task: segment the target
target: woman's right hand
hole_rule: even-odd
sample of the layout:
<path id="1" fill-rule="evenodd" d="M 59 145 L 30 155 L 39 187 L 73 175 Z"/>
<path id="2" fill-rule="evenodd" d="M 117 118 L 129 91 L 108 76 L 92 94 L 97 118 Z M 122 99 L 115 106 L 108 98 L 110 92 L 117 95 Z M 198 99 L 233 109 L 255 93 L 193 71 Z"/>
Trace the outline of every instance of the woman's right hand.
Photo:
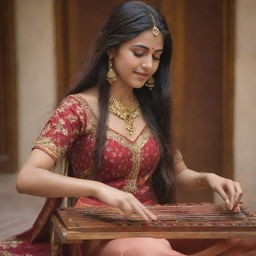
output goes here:
<path id="1" fill-rule="evenodd" d="M 108 185 L 99 182 L 94 196 L 100 201 L 110 206 L 119 208 L 123 213 L 125 216 L 129 216 L 133 213 L 135 213 L 140 216 L 143 220 L 157 220 L 157 217 L 146 208 L 133 194 L 119 190 Z"/>
<path id="2" fill-rule="evenodd" d="M 134 213 L 138 214 L 143 220 L 156 220 L 156 216 L 149 211 L 144 205 L 131 194 L 114 188 L 98 181 L 74 178 L 61 175 L 50 171 L 54 164 L 53 159 L 44 152 L 38 149 L 34 149 L 26 162 L 23 166 L 19 173 L 16 184 L 17 190 L 18 192 L 37 196 L 54 198 L 61 197 L 82 197 L 80 196 L 88 197 L 92 196 L 104 203 L 110 206 L 117 207 L 126 215 Z"/>

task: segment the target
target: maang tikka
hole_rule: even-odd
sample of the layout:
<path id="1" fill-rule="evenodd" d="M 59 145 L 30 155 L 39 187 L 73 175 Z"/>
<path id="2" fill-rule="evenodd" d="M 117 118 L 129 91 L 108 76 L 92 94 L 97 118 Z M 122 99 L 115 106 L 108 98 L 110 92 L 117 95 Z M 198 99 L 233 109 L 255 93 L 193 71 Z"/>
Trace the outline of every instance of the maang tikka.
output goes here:
<path id="1" fill-rule="evenodd" d="M 107 80 L 110 84 L 111 84 L 117 80 L 117 76 L 115 72 L 112 67 L 112 61 L 113 60 L 109 59 L 108 64 Z"/>
<path id="2" fill-rule="evenodd" d="M 154 25 L 152 29 L 152 32 L 155 37 L 159 35 L 160 32 L 156 25 Z"/>
<path id="3" fill-rule="evenodd" d="M 160 33 L 160 31 L 156 25 L 155 19 L 154 18 L 152 14 L 150 13 L 152 12 L 148 12 L 150 17 L 151 17 L 153 25 L 152 32 L 155 37 L 159 35 Z M 150 76 L 146 83 L 145 82 L 145 86 L 149 88 L 151 91 L 154 88 L 155 84 L 155 78 L 154 80 L 153 76 Z"/>
<path id="4" fill-rule="evenodd" d="M 155 37 L 159 35 L 160 34 L 160 30 L 159 29 L 156 25 L 155 19 L 154 18 L 152 14 L 151 13 L 150 11 L 149 14 L 152 20 L 153 25 L 152 32 Z"/>

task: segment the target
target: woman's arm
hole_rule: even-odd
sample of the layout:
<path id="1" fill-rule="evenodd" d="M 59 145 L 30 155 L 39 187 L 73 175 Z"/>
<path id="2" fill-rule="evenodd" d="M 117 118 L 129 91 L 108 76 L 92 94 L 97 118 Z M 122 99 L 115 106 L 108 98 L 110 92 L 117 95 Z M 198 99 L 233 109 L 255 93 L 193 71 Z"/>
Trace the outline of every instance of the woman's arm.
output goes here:
<path id="1" fill-rule="evenodd" d="M 37 149 L 34 149 L 28 159 L 23 166 L 20 171 L 17 178 L 16 184 L 16 188 L 18 192 L 37 196 L 46 197 L 55 197 L 53 198 L 70 196 L 71 197 L 88 196 L 92 196 L 93 192 L 93 183 L 88 180 L 82 180 L 70 177 L 67 177 L 50 171 L 54 165 L 54 161 L 52 158 L 42 151 Z"/>
<path id="2" fill-rule="evenodd" d="M 239 183 L 234 181 L 217 175 L 213 173 L 198 172 L 188 169 L 186 165 L 182 159 L 176 164 L 175 168 L 176 174 L 177 172 L 176 179 L 177 186 L 185 190 L 191 191 L 192 190 L 198 190 L 206 188 L 211 188 L 213 191 L 218 193 L 223 199 L 226 203 L 229 209 L 232 210 L 239 211 L 239 203 L 243 194 L 241 187 Z"/>
<path id="3" fill-rule="evenodd" d="M 134 212 L 138 214 L 142 219 L 146 220 L 151 219 L 155 220 L 156 216 L 154 215 L 131 194 L 114 188 L 103 183 L 97 181 L 81 179 L 71 177 L 67 177 L 50 171 L 54 167 L 54 162 L 52 158 L 42 151 L 37 149 L 34 149 L 22 168 L 19 173 L 17 178 L 16 187 L 18 192 L 37 196 L 58 198 L 56 197 L 93 197 L 108 205 L 119 208 L 125 215 L 129 215 Z"/>
<path id="4" fill-rule="evenodd" d="M 178 162 L 175 167 L 176 175 L 176 180 L 177 186 L 184 190 L 191 191 L 199 190 L 204 189 L 209 187 L 208 183 L 207 182 L 205 173 L 200 173 L 192 170 L 187 167 L 183 160 L 182 160 Z"/>

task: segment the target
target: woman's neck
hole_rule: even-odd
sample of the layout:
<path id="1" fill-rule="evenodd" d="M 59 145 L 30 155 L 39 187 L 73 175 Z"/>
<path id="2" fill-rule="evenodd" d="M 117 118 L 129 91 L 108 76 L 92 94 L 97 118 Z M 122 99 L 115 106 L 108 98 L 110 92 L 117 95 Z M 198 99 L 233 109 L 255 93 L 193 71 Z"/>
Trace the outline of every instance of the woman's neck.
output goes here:
<path id="1" fill-rule="evenodd" d="M 110 95 L 110 96 L 114 98 L 123 103 L 126 103 L 134 101 L 134 99 L 133 88 L 129 87 L 121 86 L 116 85 L 118 84 L 113 84 L 112 86 L 111 84 Z"/>

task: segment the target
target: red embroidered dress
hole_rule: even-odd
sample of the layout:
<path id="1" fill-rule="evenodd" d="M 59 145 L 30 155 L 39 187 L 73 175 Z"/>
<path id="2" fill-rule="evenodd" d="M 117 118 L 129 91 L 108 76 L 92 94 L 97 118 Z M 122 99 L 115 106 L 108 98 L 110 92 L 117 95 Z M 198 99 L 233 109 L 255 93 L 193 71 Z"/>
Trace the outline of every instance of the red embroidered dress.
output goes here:
<path id="1" fill-rule="evenodd" d="M 39 137 L 33 149 L 39 149 L 43 151 L 53 158 L 55 162 L 63 156 L 67 154 L 71 162 L 73 171 L 75 177 L 83 179 L 90 179 L 93 169 L 93 155 L 95 144 L 95 137 L 97 122 L 97 118 L 87 102 L 81 95 L 70 95 L 64 99 L 55 111 L 54 111 Z M 142 203 L 152 203 L 155 201 L 151 188 L 151 177 L 159 161 L 159 148 L 156 140 L 148 128 L 144 128 L 133 142 L 110 128 L 107 129 L 105 148 L 103 154 L 103 159 L 101 168 L 97 172 L 95 180 L 99 181 L 114 187 L 134 194 Z M 57 204 L 56 199 L 48 199 L 44 207 L 32 228 L 24 233 L 4 241 L 0 242 L 0 255 L 47 255 L 46 250 L 49 254 L 49 243 L 31 243 L 31 241 L 44 240 L 42 232 L 46 225 L 50 215 Z M 77 204 L 78 208 L 83 202 L 83 197 Z"/>
<path id="2" fill-rule="evenodd" d="M 40 149 L 52 157 L 55 161 L 67 153 L 72 165 L 74 176 L 83 179 L 90 179 L 93 169 L 93 154 L 95 146 L 95 138 L 97 119 L 94 113 L 84 98 L 79 95 L 70 95 L 63 101 L 53 114 L 40 135 L 34 148 Z M 156 140 L 146 126 L 140 133 L 134 141 L 132 141 L 110 128 L 107 128 L 106 141 L 103 156 L 102 165 L 96 176 L 95 180 L 99 181 L 114 187 L 134 194 L 140 201 L 145 202 L 154 199 L 153 195 L 151 191 L 151 177 L 159 161 L 159 148 Z"/>

